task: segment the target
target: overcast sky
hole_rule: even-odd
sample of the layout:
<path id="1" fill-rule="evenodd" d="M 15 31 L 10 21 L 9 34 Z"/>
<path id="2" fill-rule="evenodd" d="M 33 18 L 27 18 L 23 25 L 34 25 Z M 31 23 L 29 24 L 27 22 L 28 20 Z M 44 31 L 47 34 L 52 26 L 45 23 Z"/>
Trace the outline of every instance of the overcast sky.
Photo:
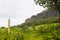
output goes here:
<path id="1" fill-rule="evenodd" d="M 7 23 L 8 25 L 7 21 L 9 17 L 11 20 L 11 27 L 13 25 L 17 25 L 23 23 L 25 20 L 33 15 L 37 15 L 36 14 L 43 11 L 44 9 L 44 8 L 38 5 L 35 5 L 34 0 L 0 0 L 0 27 L 3 26 L 7 27 Z"/>

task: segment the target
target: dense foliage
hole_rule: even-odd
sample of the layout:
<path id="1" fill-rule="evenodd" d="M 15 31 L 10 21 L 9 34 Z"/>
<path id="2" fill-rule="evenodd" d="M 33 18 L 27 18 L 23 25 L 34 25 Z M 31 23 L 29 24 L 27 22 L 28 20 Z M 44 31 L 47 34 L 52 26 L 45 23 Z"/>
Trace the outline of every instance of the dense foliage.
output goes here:
<path id="1" fill-rule="evenodd" d="M 35 2 L 41 6 L 50 8 L 57 9 L 59 12 L 60 10 L 60 0 L 34 0 Z"/>
<path id="2" fill-rule="evenodd" d="M 27 28 L 23 29 L 24 28 L 12 27 L 11 26 L 11 30 L 10 34 L 8 34 L 7 29 L 8 28 L 0 28 L 0 40 L 60 40 L 60 28 L 59 23 L 54 23 L 50 24 L 44 24 L 36 26 L 35 25 L 33 29 L 33 26 L 31 26 Z M 34 30 L 34 28 L 35 28 L 35 29 Z"/>

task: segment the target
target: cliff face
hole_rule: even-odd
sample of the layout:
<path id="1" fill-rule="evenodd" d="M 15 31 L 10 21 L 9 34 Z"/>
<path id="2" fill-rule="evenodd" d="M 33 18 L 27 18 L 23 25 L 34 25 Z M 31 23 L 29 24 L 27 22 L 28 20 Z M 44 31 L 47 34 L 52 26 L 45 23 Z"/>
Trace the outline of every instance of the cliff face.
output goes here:
<path id="1" fill-rule="evenodd" d="M 41 19 L 39 20 L 48 18 L 57 17 L 58 16 L 59 18 L 59 14 L 57 10 L 46 10 L 42 12 L 37 14 L 38 15 L 34 15 L 30 18 L 26 19 L 26 21 L 24 22 L 31 23 L 35 22 L 39 19 Z M 53 19 L 52 18 L 52 20 L 53 20 Z"/>

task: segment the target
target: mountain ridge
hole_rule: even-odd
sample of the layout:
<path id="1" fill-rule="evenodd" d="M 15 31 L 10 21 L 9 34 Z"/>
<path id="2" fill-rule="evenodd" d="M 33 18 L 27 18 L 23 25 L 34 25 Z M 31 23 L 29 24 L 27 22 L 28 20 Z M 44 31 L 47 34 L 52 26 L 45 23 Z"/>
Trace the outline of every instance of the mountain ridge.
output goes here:
<path id="1" fill-rule="evenodd" d="M 56 10 L 44 10 L 43 12 L 39 13 L 36 15 L 34 15 L 30 18 L 26 19 L 25 22 L 30 23 L 37 20 L 38 19 L 44 19 L 50 17 L 54 17 L 59 16 L 59 12 Z"/>

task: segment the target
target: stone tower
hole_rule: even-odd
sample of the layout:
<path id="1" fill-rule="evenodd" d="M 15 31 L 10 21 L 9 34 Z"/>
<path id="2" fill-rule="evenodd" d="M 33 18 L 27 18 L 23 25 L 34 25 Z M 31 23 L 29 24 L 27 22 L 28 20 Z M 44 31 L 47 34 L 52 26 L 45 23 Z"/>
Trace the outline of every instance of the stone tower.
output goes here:
<path id="1" fill-rule="evenodd" d="M 10 19 L 8 19 L 8 33 L 10 33 Z"/>

